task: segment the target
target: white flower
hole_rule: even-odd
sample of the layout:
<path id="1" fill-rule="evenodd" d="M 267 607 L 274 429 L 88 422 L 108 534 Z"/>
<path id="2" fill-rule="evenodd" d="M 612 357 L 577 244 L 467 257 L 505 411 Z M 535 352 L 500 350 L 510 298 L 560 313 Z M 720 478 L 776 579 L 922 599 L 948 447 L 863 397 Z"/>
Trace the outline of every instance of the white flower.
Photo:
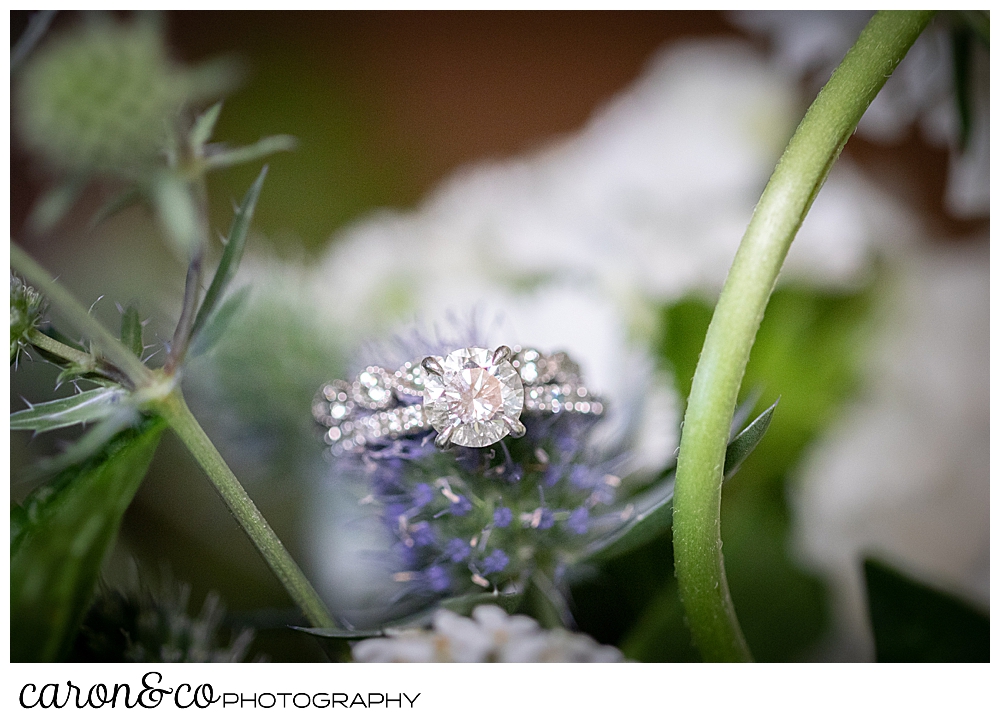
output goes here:
<path id="1" fill-rule="evenodd" d="M 478 606 L 469 619 L 447 610 L 439 610 L 434 615 L 432 631 L 410 630 L 395 632 L 384 638 L 372 638 L 357 643 L 352 650 L 356 662 L 624 662 L 623 656 L 616 648 L 600 645 L 587 635 L 563 630 L 544 630 L 531 618 L 521 615 L 510 616 L 497 606 Z"/>
<path id="2" fill-rule="evenodd" d="M 875 555 L 919 579 L 954 591 L 980 604 L 988 606 L 990 574 L 989 456 L 989 259 L 986 245 L 921 250 L 902 260 L 893 292 L 885 297 L 875 344 L 868 352 L 863 394 L 845 409 L 839 422 L 822 438 L 807 459 L 794 500 L 795 539 L 801 556 L 833 584 L 835 628 L 824 657 L 855 660 L 873 657 L 861 563 L 864 556 Z"/>

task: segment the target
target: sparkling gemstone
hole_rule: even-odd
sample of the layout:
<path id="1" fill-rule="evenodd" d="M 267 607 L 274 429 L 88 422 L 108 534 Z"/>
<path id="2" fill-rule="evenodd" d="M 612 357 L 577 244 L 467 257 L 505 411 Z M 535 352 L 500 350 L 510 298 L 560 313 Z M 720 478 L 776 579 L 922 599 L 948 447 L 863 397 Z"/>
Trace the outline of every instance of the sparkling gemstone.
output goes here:
<path id="1" fill-rule="evenodd" d="M 524 406 L 524 391 L 522 382 L 513 366 L 508 361 L 492 364 L 493 352 L 485 348 L 471 347 L 455 351 L 444 357 L 434 357 L 440 365 L 442 374 L 428 373 L 424 375 L 424 408 L 428 420 L 440 435 L 450 432 L 450 442 L 467 447 L 485 447 L 498 441 L 510 432 L 507 420 L 516 422 Z"/>
<path id="2" fill-rule="evenodd" d="M 372 366 L 358 375 L 357 379 L 352 388 L 354 401 L 369 409 L 375 410 L 387 408 L 392 401 L 391 381 L 388 374 L 382 368 Z"/>

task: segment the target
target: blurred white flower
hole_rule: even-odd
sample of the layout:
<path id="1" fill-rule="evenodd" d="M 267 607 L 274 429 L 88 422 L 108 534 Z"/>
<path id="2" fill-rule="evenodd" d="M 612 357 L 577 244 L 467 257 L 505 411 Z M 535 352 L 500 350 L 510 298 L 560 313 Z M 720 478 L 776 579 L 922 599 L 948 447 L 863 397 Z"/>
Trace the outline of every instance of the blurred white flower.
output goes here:
<path id="1" fill-rule="evenodd" d="M 625 662 L 621 652 L 614 647 L 601 645 L 585 634 L 561 630 L 544 630 L 534 619 L 521 615 L 510 616 L 497 606 L 479 606 L 473 611 L 471 619 L 447 610 L 439 610 L 435 613 L 432 631 L 406 630 L 381 638 L 372 638 L 357 643 L 352 650 L 356 662 L 521 662 L 593 662 L 608 663 Z"/>
<path id="2" fill-rule="evenodd" d="M 959 218 L 987 217 L 989 211 L 989 55 L 987 49 L 973 47 L 972 59 L 971 136 L 965 149 L 958 148 L 961 122 L 956 101 L 954 58 L 949 26 L 943 21 L 933 23 L 917 40 L 862 118 L 858 128 L 859 135 L 879 143 L 895 143 L 903 140 L 911 127 L 917 125 L 927 143 L 950 149 L 948 185 L 945 194 L 945 208 Z M 768 38 L 773 47 L 772 56 L 776 65 L 808 81 L 816 90 L 827 81 L 872 15 L 872 11 L 739 11 L 729 16 L 740 27 Z"/>
<path id="3" fill-rule="evenodd" d="M 873 345 L 868 351 L 863 390 L 807 458 L 794 502 L 795 539 L 802 557 L 833 584 L 835 631 L 822 655 L 834 659 L 873 659 L 862 568 L 862 557 L 873 554 L 918 578 L 955 592 L 981 605 L 988 606 L 990 545 L 989 436 L 989 258 L 986 244 L 967 247 L 920 248 L 899 261 L 895 288 L 887 290 Z"/>

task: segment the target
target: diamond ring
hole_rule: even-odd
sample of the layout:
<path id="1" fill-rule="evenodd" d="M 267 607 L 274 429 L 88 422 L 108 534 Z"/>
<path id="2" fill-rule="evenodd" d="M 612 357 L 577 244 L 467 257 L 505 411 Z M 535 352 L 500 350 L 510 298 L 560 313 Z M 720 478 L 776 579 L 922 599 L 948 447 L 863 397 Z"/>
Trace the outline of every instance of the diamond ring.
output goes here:
<path id="1" fill-rule="evenodd" d="M 324 438 L 335 454 L 382 447 L 397 439 L 419 435 L 434 429 L 436 447 L 486 447 L 508 436 L 518 438 L 527 432 L 520 415 L 571 413 L 601 416 L 605 405 L 585 387 L 577 365 L 563 352 L 546 355 L 533 348 L 499 346 L 494 350 L 478 347 L 461 348 L 443 356 L 430 356 L 406 363 L 394 372 L 378 366 L 368 366 L 351 382 L 335 380 L 322 385 L 312 406 L 314 419 L 325 428 Z"/>

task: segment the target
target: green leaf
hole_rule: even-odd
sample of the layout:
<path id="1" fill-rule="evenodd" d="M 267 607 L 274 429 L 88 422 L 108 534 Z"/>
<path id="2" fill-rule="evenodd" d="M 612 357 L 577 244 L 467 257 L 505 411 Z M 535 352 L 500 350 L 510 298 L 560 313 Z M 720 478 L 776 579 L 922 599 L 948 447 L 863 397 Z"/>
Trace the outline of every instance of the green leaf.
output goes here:
<path id="1" fill-rule="evenodd" d="M 382 637 L 386 635 L 385 629 L 374 629 L 352 630 L 337 628 L 312 628 L 296 626 L 288 626 L 294 630 L 305 633 L 312 636 L 321 638 L 345 640 L 360 640 L 375 637 Z"/>
<path id="2" fill-rule="evenodd" d="M 243 309 L 249 296 L 251 287 L 245 286 L 232 293 L 208 319 L 192 346 L 188 356 L 195 357 L 210 351 L 220 339 L 224 336 L 232 321 Z"/>
<path id="3" fill-rule="evenodd" d="M 189 136 L 189 147 L 194 155 L 199 156 L 204 145 L 208 142 L 211 137 L 220 114 L 222 107 L 222 101 L 219 101 L 198 117 L 193 126 Z"/>
<path id="4" fill-rule="evenodd" d="M 121 406 L 115 409 L 112 414 L 103 419 L 67 449 L 56 456 L 42 459 L 30 466 L 21 481 L 33 480 L 53 475 L 72 465 L 83 463 L 89 458 L 98 454 L 114 436 L 137 423 L 139 419 L 139 413 L 133 407 Z"/>
<path id="5" fill-rule="evenodd" d="M 592 543 L 585 553 L 585 559 L 594 562 L 600 562 L 636 549 L 666 532 L 672 524 L 672 502 L 674 490 L 674 478 L 671 472 L 661 483 L 632 502 L 634 509 L 634 517 L 627 525 L 611 534 Z M 754 450 L 766 433 L 776 406 L 777 400 L 736 436 L 727 446 L 723 478 L 727 479 L 736 473 L 739 466 Z"/>
<path id="6" fill-rule="evenodd" d="M 728 478 L 735 474 L 744 460 L 749 456 L 759 443 L 769 427 L 774 410 L 781 398 L 778 399 L 733 439 L 727 446 L 724 467 L 724 477 Z"/>
<path id="7" fill-rule="evenodd" d="M 235 275 L 244 251 L 250 225 L 268 168 L 264 166 L 257 178 L 246 193 L 240 206 L 235 215 L 230 228 L 228 240 L 218 267 L 195 319 L 192 329 L 192 339 L 194 339 L 205 324 L 219 302 L 228 284 Z"/>
<path id="8" fill-rule="evenodd" d="M 876 559 L 866 559 L 864 565 L 870 615 L 874 634 L 877 662 L 990 662 L 990 626 L 988 617 L 961 600 L 915 581 Z"/>
<path id="9" fill-rule="evenodd" d="M 142 190 L 137 187 L 132 187 L 114 196 L 101 206 L 90 220 L 89 227 L 93 229 L 115 214 L 129 207 L 142 200 L 143 196 Z"/>
<path id="10" fill-rule="evenodd" d="M 954 82 L 954 98 L 959 120 L 959 149 L 965 151 L 971 134 L 972 124 L 972 77 L 971 70 L 974 48 L 972 41 L 973 33 L 970 28 L 960 25 L 955 25 L 951 31 L 951 41 Z"/>
<path id="11" fill-rule="evenodd" d="M 35 233 L 43 234 L 52 230 L 65 216 L 77 201 L 87 184 L 87 178 L 78 176 L 69 179 L 44 193 L 33 207 L 28 220 L 28 226 Z"/>
<path id="12" fill-rule="evenodd" d="M 37 432 L 44 432 L 103 419 L 114 413 L 122 407 L 122 402 L 127 396 L 125 390 L 117 388 L 100 388 L 81 392 L 72 396 L 38 404 L 10 415 L 10 430 L 31 430 Z"/>
<path id="13" fill-rule="evenodd" d="M 193 254 L 200 242 L 197 208 L 188 183 L 181 177 L 172 173 L 162 173 L 155 180 L 152 187 L 153 200 L 157 211 L 158 218 L 168 240 L 182 258 L 188 258 Z"/>
<path id="14" fill-rule="evenodd" d="M 11 622 L 10 655 L 12 662 L 55 661 L 64 656 L 91 600 L 102 562 L 115 539 L 124 513 L 141 483 L 165 425 L 160 419 L 146 421 L 141 429 L 128 431 L 116 437 L 99 458 L 69 469 L 33 493 L 24 504 L 25 515 L 12 510 L 12 522 L 18 517 L 18 536 L 11 544 Z"/>
<path id="15" fill-rule="evenodd" d="M 237 165 L 252 162 L 276 152 L 293 151 L 297 144 L 295 137 L 287 135 L 277 135 L 264 138 L 249 146 L 230 150 L 224 150 L 209 156 L 205 160 L 206 166 L 211 170 L 231 167 Z"/>
<path id="16" fill-rule="evenodd" d="M 141 358 L 143 349 L 142 331 L 142 327 L 137 308 L 133 305 L 129 305 L 122 314 L 121 325 L 121 333 L 120 337 L 123 344 L 135 354 L 139 358 Z"/>

